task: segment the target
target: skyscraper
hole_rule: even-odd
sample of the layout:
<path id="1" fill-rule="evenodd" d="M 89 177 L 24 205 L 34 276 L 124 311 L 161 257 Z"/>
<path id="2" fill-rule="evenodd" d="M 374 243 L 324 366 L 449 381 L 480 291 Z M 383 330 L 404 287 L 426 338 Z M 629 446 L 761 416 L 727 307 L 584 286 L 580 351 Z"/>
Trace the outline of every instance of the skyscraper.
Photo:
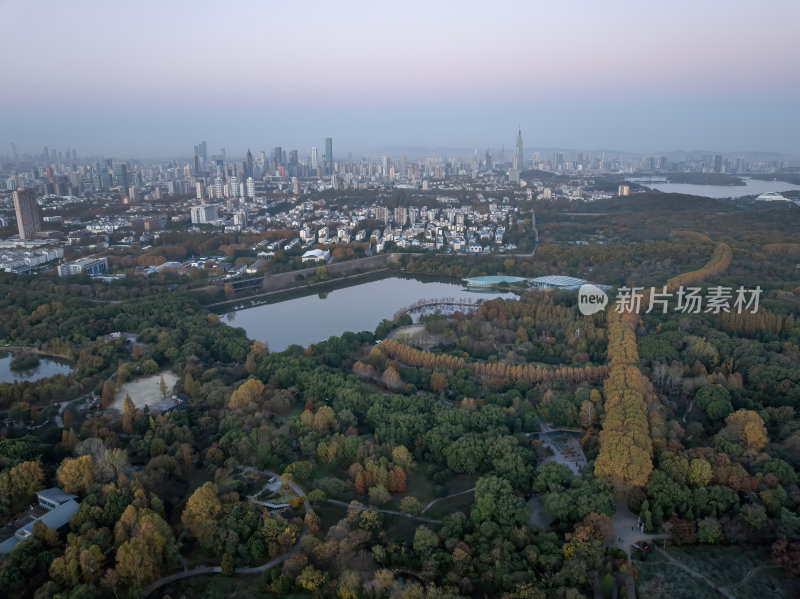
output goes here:
<path id="1" fill-rule="evenodd" d="M 248 149 L 244 166 L 243 172 L 245 180 L 254 176 L 254 162 L 252 154 L 249 148 Z"/>
<path id="2" fill-rule="evenodd" d="M 41 229 L 38 206 L 36 202 L 35 189 L 30 187 L 20 187 L 13 195 L 20 240 L 29 240 Z"/>
<path id="3" fill-rule="evenodd" d="M 516 146 L 512 169 L 509 172 L 509 179 L 513 182 L 519 182 L 521 172 L 524 167 L 523 150 L 523 142 L 520 128 L 516 140 Z"/>
<path id="4" fill-rule="evenodd" d="M 116 184 L 123 188 L 123 189 L 127 190 L 128 186 L 128 180 L 127 163 L 118 163 L 114 170 L 115 174 Z"/>
<path id="5" fill-rule="evenodd" d="M 513 169 L 518 171 L 522 171 L 524 167 L 523 150 L 523 142 L 520 128 L 516 140 L 516 147 L 514 160 L 513 165 Z"/>
<path id="6" fill-rule="evenodd" d="M 325 138 L 325 156 L 326 168 L 330 171 L 328 172 L 333 172 L 333 165 L 332 142 L 332 138 Z"/>
<path id="7" fill-rule="evenodd" d="M 311 152 L 311 166 L 312 170 L 316 171 L 318 168 L 318 162 L 317 149 L 316 147 L 312 147 Z"/>

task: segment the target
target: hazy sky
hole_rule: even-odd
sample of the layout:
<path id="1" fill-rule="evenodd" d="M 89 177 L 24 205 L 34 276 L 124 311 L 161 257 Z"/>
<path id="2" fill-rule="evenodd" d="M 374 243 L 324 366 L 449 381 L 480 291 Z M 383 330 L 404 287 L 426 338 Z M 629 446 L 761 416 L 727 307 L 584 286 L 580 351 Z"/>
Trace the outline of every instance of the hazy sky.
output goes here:
<path id="1" fill-rule="evenodd" d="M 800 43 L 797 37 L 800 9 L 799 0 L 672 0 L 668 2 L 560 0 L 347 1 L 174 0 L 123 2 L 104 0 L 0 0 L 3 93 L 0 97 L 0 154 L 9 153 L 13 141 L 21 152 L 41 152 L 42 146 L 76 148 L 80 154 L 186 156 L 200 139 L 208 140 L 210 154 L 225 146 L 229 156 L 279 146 L 306 154 L 332 136 L 336 153 L 362 153 L 391 146 L 512 147 L 517 126 L 521 126 L 527 147 L 611 148 L 638 152 L 698 148 L 723 151 L 766 150 L 800 154 Z"/>

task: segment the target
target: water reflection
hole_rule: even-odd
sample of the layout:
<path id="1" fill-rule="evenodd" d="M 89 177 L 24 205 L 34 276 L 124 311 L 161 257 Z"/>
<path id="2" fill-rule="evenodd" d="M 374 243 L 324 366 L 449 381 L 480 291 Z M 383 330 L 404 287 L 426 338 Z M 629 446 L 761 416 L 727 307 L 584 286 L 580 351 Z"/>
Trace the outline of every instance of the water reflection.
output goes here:
<path id="1" fill-rule="evenodd" d="M 282 351 L 293 344 L 306 346 L 346 332 L 374 331 L 382 319 L 391 319 L 395 312 L 424 298 L 463 298 L 488 300 L 497 297 L 517 297 L 511 293 L 489 292 L 476 292 L 465 289 L 459 282 L 425 279 L 390 277 L 337 288 L 333 285 L 325 290 L 303 296 L 297 294 L 284 296 L 283 300 L 239 310 L 225 315 L 222 320 L 231 324 L 236 318 L 236 326 L 244 328 L 249 337 L 264 342 L 272 351 Z"/>

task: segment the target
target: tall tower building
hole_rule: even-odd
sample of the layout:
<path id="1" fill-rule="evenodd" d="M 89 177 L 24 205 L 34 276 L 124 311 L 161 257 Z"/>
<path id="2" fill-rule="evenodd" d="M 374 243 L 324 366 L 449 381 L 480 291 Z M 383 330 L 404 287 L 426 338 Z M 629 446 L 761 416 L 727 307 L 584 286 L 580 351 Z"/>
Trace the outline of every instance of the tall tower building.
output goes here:
<path id="1" fill-rule="evenodd" d="M 311 152 L 311 168 L 316 171 L 318 168 L 318 162 L 317 149 L 316 147 L 312 147 Z"/>
<path id="2" fill-rule="evenodd" d="M 518 171 L 522 171 L 524 167 L 523 150 L 523 142 L 520 128 L 516 140 L 516 144 L 515 155 L 513 165 L 513 169 Z"/>
<path id="3" fill-rule="evenodd" d="M 333 172 L 333 165 L 332 142 L 332 138 L 325 138 L 325 158 L 326 166 L 330 172 Z"/>
<path id="4" fill-rule="evenodd" d="M 252 154 L 249 148 L 248 149 L 244 166 L 244 170 L 243 174 L 245 179 L 252 178 L 254 175 L 254 162 Z"/>
<path id="5" fill-rule="evenodd" d="M 519 182 L 521 172 L 524 167 L 523 150 L 523 142 L 520 128 L 517 135 L 515 152 L 512 169 L 509 172 L 509 179 L 513 182 Z"/>
<path id="6" fill-rule="evenodd" d="M 129 185 L 128 177 L 127 164 L 125 163 L 118 163 L 114 170 L 115 174 L 116 184 L 123 188 L 123 189 L 127 189 Z"/>
<path id="7" fill-rule="evenodd" d="M 35 189 L 30 187 L 20 187 L 13 195 L 19 235 L 20 240 L 30 240 L 37 232 L 41 231 L 41 227 L 38 206 L 36 202 Z"/>

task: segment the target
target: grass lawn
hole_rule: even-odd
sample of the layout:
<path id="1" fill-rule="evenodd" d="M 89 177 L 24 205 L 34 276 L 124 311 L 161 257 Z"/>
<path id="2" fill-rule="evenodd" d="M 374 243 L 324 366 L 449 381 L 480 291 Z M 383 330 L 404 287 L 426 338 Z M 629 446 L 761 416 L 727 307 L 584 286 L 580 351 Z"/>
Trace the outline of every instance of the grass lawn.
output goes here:
<path id="1" fill-rule="evenodd" d="M 126 395 L 130 395 L 132 401 L 137 408 L 144 408 L 145 405 L 150 405 L 158 402 L 163 399 L 160 388 L 160 380 L 162 375 L 168 390 L 168 397 L 172 395 L 172 390 L 178 379 L 177 375 L 168 370 L 162 372 L 151 376 L 141 377 L 128 381 L 122 385 L 121 389 L 115 393 L 113 401 L 109 407 L 118 409 L 122 413 L 124 400 Z"/>
<path id="2" fill-rule="evenodd" d="M 425 512 L 424 516 L 434 519 L 441 519 L 448 515 L 458 512 L 463 512 L 468 518 L 470 513 L 472 504 L 474 503 L 474 493 L 469 493 L 459 496 L 443 500 L 433 505 L 430 509 Z"/>
<path id="3" fill-rule="evenodd" d="M 700 581 L 690 576 L 683 570 L 668 561 L 658 553 L 652 552 L 648 557 L 646 562 L 634 562 L 638 571 L 637 590 L 637 596 L 644 597 L 671 599 L 719 599 L 720 595 L 712 588 Z"/>
<path id="4" fill-rule="evenodd" d="M 390 540 L 395 543 L 412 543 L 417 528 L 424 525 L 435 532 L 439 530 L 440 525 L 422 523 L 412 519 L 399 516 L 391 516 L 383 513 L 384 519 L 382 529 L 386 531 Z"/>
<path id="5" fill-rule="evenodd" d="M 173 597 L 200 597 L 214 599 L 254 599 L 266 597 L 278 597 L 274 593 L 259 591 L 261 574 L 245 575 L 237 575 L 233 577 L 224 577 L 218 574 L 192 577 L 166 586 L 158 591 L 162 594 L 168 593 Z M 291 599 L 306 599 L 310 595 L 299 593 L 291 593 L 281 596 Z"/>
<path id="6" fill-rule="evenodd" d="M 325 502 L 315 508 L 316 514 L 321 518 L 324 529 L 334 525 L 347 516 L 347 508 L 339 505 Z"/>
<path id="7" fill-rule="evenodd" d="M 670 554 L 677 560 L 722 587 L 726 587 L 738 599 L 762 599 L 766 597 L 789 598 L 800 596 L 800 583 L 786 577 L 778 567 L 760 570 L 743 586 L 737 586 L 755 567 L 771 565 L 767 549 L 744 546 L 701 545 L 669 548 Z M 647 589 L 647 581 L 653 581 L 664 590 L 669 589 L 668 597 L 718 597 L 717 592 L 700 580 L 690 576 L 657 553 L 652 552 L 646 562 L 635 562 L 640 574 L 639 587 Z M 665 578 L 659 583 L 659 574 Z"/>

